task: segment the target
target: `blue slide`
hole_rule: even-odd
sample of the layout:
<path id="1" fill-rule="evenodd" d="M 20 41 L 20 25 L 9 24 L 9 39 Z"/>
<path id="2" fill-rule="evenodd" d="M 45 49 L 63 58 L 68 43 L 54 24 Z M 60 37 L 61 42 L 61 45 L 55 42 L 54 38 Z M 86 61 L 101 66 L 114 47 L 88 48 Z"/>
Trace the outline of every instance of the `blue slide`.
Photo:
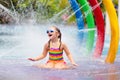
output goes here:
<path id="1" fill-rule="evenodd" d="M 82 13 L 79 8 L 80 8 L 80 7 L 76 0 L 69 0 L 70 3 L 72 8 L 75 13 L 77 25 L 79 30 L 84 28 L 84 22 L 83 18 Z"/>
<path id="2" fill-rule="evenodd" d="M 71 6 L 73 11 L 75 12 L 76 20 L 77 25 L 79 30 L 83 29 L 84 27 L 84 21 L 82 13 L 80 9 L 80 7 L 76 0 L 69 0 Z M 83 32 L 79 32 L 78 34 L 78 38 L 80 39 L 81 42 L 83 39 L 83 37 L 84 33 Z"/>

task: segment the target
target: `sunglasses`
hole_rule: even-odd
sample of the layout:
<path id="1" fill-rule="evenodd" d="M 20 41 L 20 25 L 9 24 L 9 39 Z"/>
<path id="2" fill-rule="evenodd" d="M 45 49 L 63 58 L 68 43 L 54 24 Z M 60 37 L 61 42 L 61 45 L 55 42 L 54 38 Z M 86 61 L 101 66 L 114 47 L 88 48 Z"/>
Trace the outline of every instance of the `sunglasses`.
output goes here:
<path id="1" fill-rule="evenodd" d="M 51 30 L 47 30 L 46 33 L 53 33 L 55 31 Z"/>

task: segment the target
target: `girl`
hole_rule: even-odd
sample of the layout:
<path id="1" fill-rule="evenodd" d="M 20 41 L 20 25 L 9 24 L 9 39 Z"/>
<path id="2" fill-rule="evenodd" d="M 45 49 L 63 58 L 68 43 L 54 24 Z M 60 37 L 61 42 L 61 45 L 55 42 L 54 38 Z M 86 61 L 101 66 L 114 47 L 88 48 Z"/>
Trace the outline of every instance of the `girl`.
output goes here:
<path id="1" fill-rule="evenodd" d="M 48 52 L 49 52 L 49 59 L 46 64 L 42 65 L 37 65 L 38 67 L 45 68 L 49 68 L 64 69 L 68 68 L 70 67 L 66 65 L 66 63 L 63 58 L 63 52 L 64 50 L 66 54 L 72 65 L 77 66 L 77 65 L 74 61 L 72 56 L 69 50 L 65 44 L 65 42 L 64 44 L 61 40 L 61 35 L 62 35 L 59 29 L 58 28 L 53 26 L 54 27 L 52 27 L 48 30 L 47 31 L 47 35 L 48 33 L 49 40 L 44 46 L 44 47 L 43 51 L 41 55 L 35 58 L 27 58 L 32 61 L 37 61 L 42 59 L 46 57 Z"/>

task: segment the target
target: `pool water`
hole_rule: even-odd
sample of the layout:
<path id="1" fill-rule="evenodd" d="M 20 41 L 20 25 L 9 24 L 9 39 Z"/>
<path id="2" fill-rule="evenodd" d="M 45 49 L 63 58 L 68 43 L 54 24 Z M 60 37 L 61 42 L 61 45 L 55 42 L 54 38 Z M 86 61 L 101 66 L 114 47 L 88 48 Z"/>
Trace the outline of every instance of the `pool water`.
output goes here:
<path id="1" fill-rule="evenodd" d="M 37 63 L 44 63 L 47 61 L 48 57 L 48 56 L 44 59 L 40 61 L 34 62 L 27 60 L 27 58 L 31 57 L 35 57 L 41 54 L 43 47 L 44 43 L 45 43 L 48 41 L 48 37 L 46 33 L 46 31 L 50 25 L 42 25 L 30 24 L 26 25 L 13 25 L 7 26 L 5 25 L 0 27 L 0 80 L 120 80 L 120 54 L 119 56 L 120 51 L 119 50 L 114 64 L 105 64 L 104 61 L 107 55 L 110 43 L 110 37 L 107 33 L 106 35 L 103 53 L 102 57 L 99 59 L 93 59 L 92 56 L 93 55 L 92 52 L 87 55 L 85 53 L 86 49 L 85 46 L 86 40 L 86 36 L 85 34 L 84 39 L 82 43 L 78 34 L 79 32 L 75 26 L 58 25 L 62 33 L 62 41 L 66 43 L 72 54 L 74 59 L 78 65 L 79 66 L 73 69 L 62 70 L 48 69 L 42 69 L 32 66 L 33 65 Z M 70 63 L 66 56 L 64 58 L 67 63 L 70 64 Z M 87 33 L 87 30 L 83 32 L 86 34 Z"/>

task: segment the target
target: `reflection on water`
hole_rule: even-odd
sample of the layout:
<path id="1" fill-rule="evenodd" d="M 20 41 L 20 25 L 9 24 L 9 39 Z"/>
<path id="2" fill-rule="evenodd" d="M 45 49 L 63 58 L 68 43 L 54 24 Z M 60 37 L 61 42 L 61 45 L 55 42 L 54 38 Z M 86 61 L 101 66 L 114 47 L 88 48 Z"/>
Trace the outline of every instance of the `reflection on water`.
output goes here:
<path id="1" fill-rule="evenodd" d="M 116 74 L 118 74 L 117 70 L 115 66 L 110 66 L 112 67 L 108 69 L 108 72 L 112 74 L 108 75 L 107 79 L 108 78 L 110 80 L 118 80 L 120 76 L 118 75 Z"/>
<path id="2" fill-rule="evenodd" d="M 107 69 L 100 73 L 95 76 L 95 79 L 98 80 L 119 80 L 120 78 L 120 71 L 119 73 L 120 70 L 118 69 L 120 68 L 114 65 L 109 65 L 109 67 Z"/>
<path id="3" fill-rule="evenodd" d="M 14 26 L 4 26 L 0 27 L 0 80 L 119 80 L 120 78 L 120 57 L 118 54 L 114 64 L 106 64 L 102 62 L 100 61 L 102 60 L 95 60 L 91 58 L 92 53 L 91 52 L 89 56 L 85 56 L 85 45 L 83 44 L 81 44 L 79 33 L 76 28 L 72 27 L 64 26 L 59 25 L 62 33 L 62 41 L 64 41 L 68 46 L 75 59 L 79 66 L 74 69 L 64 70 L 60 70 L 42 69 L 31 66 L 36 63 L 44 63 L 47 61 L 47 57 L 43 60 L 35 62 L 28 61 L 27 58 L 29 57 L 33 57 L 37 56 L 41 53 L 44 43 L 48 41 L 48 37 L 47 36 L 46 31 L 49 26 L 49 25 L 24 25 L 16 25 Z M 109 38 L 107 38 L 105 44 L 102 58 L 100 59 L 104 60 L 106 56 L 107 51 L 109 47 Z M 82 43 L 86 43 L 85 36 L 82 42 Z M 70 63 L 68 61 L 65 55 L 65 59 L 68 64 Z"/>

